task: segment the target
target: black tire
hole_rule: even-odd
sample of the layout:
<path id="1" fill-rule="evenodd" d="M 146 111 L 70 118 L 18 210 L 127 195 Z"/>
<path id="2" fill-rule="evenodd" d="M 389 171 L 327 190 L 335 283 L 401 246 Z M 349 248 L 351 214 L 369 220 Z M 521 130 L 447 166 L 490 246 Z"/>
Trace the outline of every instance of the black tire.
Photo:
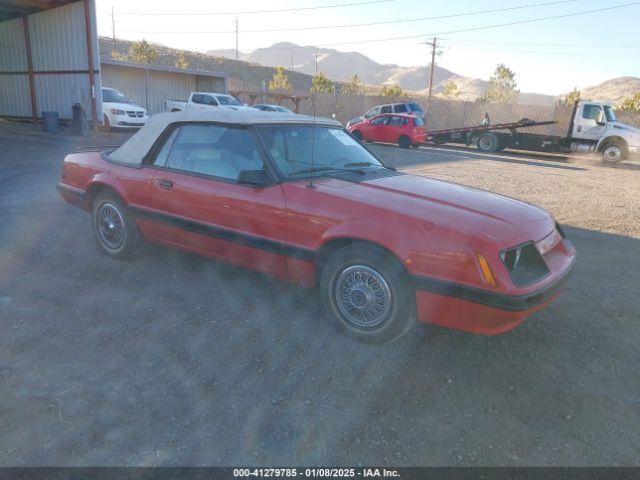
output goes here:
<path id="1" fill-rule="evenodd" d="M 360 142 L 364 141 L 363 140 L 363 136 L 361 132 L 357 130 L 356 130 L 352 132 L 352 136 L 357 140 Z"/>
<path id="2" fill-rule="evenodd" d="M 603 163 L 608 164 L 615 164 L 620 162 L 625 159 L 628 155 L 628 148 L 625 142 L 621 140 L 614 139 L 605 141 L 600 150 Z"/>
<path id="3" fill-rule="evenodd" d="M 408 149 L 411 145 L 411 141 L 409 137 L 402 135 L 398 140 L 398 142 L 397 142 L 400 147 L 404 149 Z"/>
<path id="4" fill-rule="evenodd" d="M 411 146 L 412 148 L 417 149 L 421 146 L 420 145 L 419 143 L 412 143 Z"/>
<path id="5" fill-rule="evenodd" d="M 105 253 L 113 258 L 122 259 L 133 258 L 142 253 L 145 242 L 124 202 L 113 191 L 107 190 L 97 195 L 92 204 L 92 221 L 94 231 L 98 244 Z"/>
<path id="6" fill-rule="evenodd" d="M 409 278 L 400 262 L 383 249 L 366 244 L 357 243 L 343 247 L 330 256 L 323 268 L 320 277 L 320 291 L 322 300 L 342 331 L 349 336 L 365 343 L 382 344 L 393 342 L 409 331 L 416 321 L 415 293 Z M 339 290 L 343 291 L 343 301 L 339 302 Z M 363 283 L 362 278 L 367 278 L 367 284 Z"/>
<path id="7" fill-rule="evenodd" d="M 477 142 L 477 148 L 484 152 L 494 152 L 498 150 L 500 143 L 498 138 L 495 134 L 491 133 L 484 133 L 478 137 Z"/>
<path id="8" fill-rule="evenodd" d="M 112 131 L 112 127 L 111 126 L 108 118 L 105 114 L 104 116 L 104 120 L 103 125 L 104 131 L 108 132 Z"/>

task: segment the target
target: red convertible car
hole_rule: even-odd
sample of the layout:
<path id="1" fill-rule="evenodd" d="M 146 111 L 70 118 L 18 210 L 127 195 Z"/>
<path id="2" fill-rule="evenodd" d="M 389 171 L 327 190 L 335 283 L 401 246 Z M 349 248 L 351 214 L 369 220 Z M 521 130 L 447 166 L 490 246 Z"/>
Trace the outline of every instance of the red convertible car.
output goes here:
<path id="1" fill-rule="evenodd" d="M 319 285 L 324 304 L 345 332 L 360 340 L 375 343 L 390 342 L 407 332 L 416 319 L 471 332 L 493 335 L 513 328 L 557 296 L 573 267 L 575 252 L 562 230 L 547 212 L 528 204 L 491 193 L 433 179 L 403 174 L 383 164 L 333 120 L 270 112 L 203 110 L 156 115 L 122 146 L 112 151 L 74 153 L 65 157 L 59 191 L 66 201 L 90 212 L 97 241 L 106 254 L 116 258 L 134 257 L 144 242 L 149 241 L 219 259 L 309 287 Z"/>
<path id="2" fill-rule="evenodd" d="M 349 125 L 347 129 L 353 136 L 359 140 L 374 142 L 396 143 L 403 148 L 416 147 L 425 142 L 426 137 L 425 124 L 422 118 L 416 116 L 401 114 L 381 114 L 354 124 Z"/>

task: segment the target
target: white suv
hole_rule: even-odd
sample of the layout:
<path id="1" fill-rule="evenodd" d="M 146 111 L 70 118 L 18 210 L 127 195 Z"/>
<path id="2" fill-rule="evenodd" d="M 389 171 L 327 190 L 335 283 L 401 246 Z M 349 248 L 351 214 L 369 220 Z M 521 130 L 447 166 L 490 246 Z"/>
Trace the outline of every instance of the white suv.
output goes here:
<path id="1" fill-rule="evenodd" d="M 411 115 L 423 118 L 424 121 L 424 112 L 421 106 L 416 102 L 403 102 L 401 103 L 394 103 L 375 106 L 363 115 L 348 121 L 346 127 L 348 127 L 353 124 L 362 122 L 364 120 L 380 114 L 391 113 L 398 113 Z"/>

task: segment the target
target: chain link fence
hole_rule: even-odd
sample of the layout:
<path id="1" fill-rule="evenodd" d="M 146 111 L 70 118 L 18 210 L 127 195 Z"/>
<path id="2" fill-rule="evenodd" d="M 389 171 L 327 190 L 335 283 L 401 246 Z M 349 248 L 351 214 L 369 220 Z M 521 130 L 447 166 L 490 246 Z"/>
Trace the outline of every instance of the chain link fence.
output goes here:
<path id="1" fill-rule="evenodd" d="M 557 124 L 534 127 L 527 127 L 526 132 L 551 135 L 566 135 L 573 108 L 560 105 L 547 106 L 512 104 L 484 103 L 473 101 L 461 101 L 432 98 L 429 112 L 427 116 L 427 130 L 434 130 L 481 125 L 484 112 L 488 113 L 493 124 L 516 122 L 524 118 L 536 121 L 555 120 Z M 303 114 L 335 118 L 343 123 L 361 115 L 377 105 L 410 101 L 418 102 L 426 111 L 426 97 L 409 96 L 393 97 L 376 95 L 333 93 L 311 93 L 307 91 L 297 91 L 285 94 L 254 92 L 255 93 L 244 92 L 239 94 L 241 101 L 251 104 L 256 103 L 276 103 Z M 618 116 L 620 121 L 640 128 L 640 113 L 619 112 Z"/>

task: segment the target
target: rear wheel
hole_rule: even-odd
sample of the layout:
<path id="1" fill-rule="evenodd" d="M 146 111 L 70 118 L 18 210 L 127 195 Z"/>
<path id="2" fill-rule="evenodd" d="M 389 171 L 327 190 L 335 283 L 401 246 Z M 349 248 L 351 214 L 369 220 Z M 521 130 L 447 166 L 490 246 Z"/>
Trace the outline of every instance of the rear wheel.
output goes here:
<path id="1" fill-rule="evenodd" d="M 124 203 L 113 191 L 102 191 L 94 200 L 92 206 L 92 214 L 94 231 L 99 245 L 105 253 L 112 257 L 121 259 L 133 257 L 142 252 L 144 240 Z"/>
<path id="2" fill-rule="evenodd" d="M 628 154 L 627 146 L 623 142 L 619 140 L 610 140 L 605 143 L 601 149 L 602 159 L 604 163 L 613 164 L 617 163 L 625 159 Z"/>
<path id="3" fill-rule="evenodd" d="M 477 144 L 478 149 L 484 152 L 496 152 L 499 148 L 499 142 L 498 138 L 495 134 L 491 133 L 486 133 L 478 137 Z"/>
<path id="4" fill-rule="evenodd" d="M 402 148 L 406 149 L 410 147 L 411 145 L 411 141 L 409 137 L 405 136 L 401 136 L 398 140 L 398 145 Z"/>
<path id="5" fill-rule="evenodd" d="M 363 138 L 363 136 L 361 132 L 357 130 L 356 130 L 352 132 L 352 136 L 358 140 L 360 142 L 362 142 Z"/>
<path id="6" fill-rule="evenodd" d="M 321 273 L 320 283 L 322 300 L 327 303 L 341 330 L 350 336 L 363 342 L 377 344 L 389 343 L 401 337 L 413 326 L 416 320 L 415 299 L 414 291 L 408 277 L 401 264 L 391 255 L 384 250 L 367 244 L 352 244 L 340 249 L 329 258 Z"/>

